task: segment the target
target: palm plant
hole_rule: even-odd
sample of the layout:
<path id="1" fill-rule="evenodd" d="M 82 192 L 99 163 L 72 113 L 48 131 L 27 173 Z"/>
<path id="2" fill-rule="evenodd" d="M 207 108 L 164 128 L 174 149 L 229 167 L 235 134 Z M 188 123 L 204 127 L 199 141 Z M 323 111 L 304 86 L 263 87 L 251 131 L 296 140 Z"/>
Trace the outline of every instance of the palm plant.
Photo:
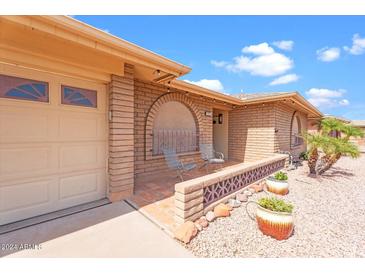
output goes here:
<path id="1" fill-rule="evenodd" d="M 308 150 L 308 165 L 310 172 L 311 175 L 317 175 L 317 163 L 319 159 L 319 149 L 321 149 L 328 141 L 329 137 L 321 135 L 322 134 L 304 134 L 303 136 L 307 143 L 309 149 Z"/>
<path id="2" fill-rule="evenodd" d="M 323 146 L 323 150 L 325 154 L 321 159 L 321 162 L 325 163 L 319 168 L 318 173 L 320 175 L 331 168 L 341 157 L 342 156 L 350 156 L 351 158 L 355 158 L 359 157 L 360 154 L 358 149 L 357 146 L 349 142 L 345 139 L 334 138 L 330 137 L 329 139 L 328 137 L 328 142 Z"/>
<path id="3" fill-rule="evenodd" d="M 308 134 L 304 135 L 309 148 L 308 153 L 308 165 L 311 175 L 323 174 L 324 172 L 328 170 L 343 156 L 349 156 L 356 159 L 360 154 L 357 146 L 350 142 L 350 137 L 364 136 L 364 133 L 359 129 L 347 124 L 333 118 L 326 118 L 321 121 L 320 132 L 316 134 Z M 338 131 L 343 133 L 344 137 L 340 138 L 331 137 L 330 134 L 333 131 Z M 320 158 L 320 154 L 325 154 Z"/>
<path id="4" fill-rule="evenodd" d="M 344 138 L 345 139 L 348 141 L 351 137 L 364 137 L 364 132 L 359 128 L 346 124 L 348 125 L 343 125 L 340 130 L 345 135 Z"/>
<path id="5" fill-rule="evenodd" d="M 333 131 L 341 131 L 343 127 L 343 123 L 340 121 L 336 119 L 332 118 L 324 118 L 326 119 L 322 119 L 320 123 L 320 128 L 323 134 L 324 135 L 328 135 Z"/>

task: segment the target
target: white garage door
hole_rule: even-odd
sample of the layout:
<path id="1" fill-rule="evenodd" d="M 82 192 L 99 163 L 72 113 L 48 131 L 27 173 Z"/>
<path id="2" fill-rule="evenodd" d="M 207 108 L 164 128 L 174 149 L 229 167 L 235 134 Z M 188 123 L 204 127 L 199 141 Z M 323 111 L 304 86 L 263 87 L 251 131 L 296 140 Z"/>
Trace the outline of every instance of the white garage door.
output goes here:
<path id="1" fill-rule="evenodd" d="M 104 85 L 35 71 L 0 65 L 0 225 L 58 210 L 106 197 L 107 126 L 106 90 Z"/>

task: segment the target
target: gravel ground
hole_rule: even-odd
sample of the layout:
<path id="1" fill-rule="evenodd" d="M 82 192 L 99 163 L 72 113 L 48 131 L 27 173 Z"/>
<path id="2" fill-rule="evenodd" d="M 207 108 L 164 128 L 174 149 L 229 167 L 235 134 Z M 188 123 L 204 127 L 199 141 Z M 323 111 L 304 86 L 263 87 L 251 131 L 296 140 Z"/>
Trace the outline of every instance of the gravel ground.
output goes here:
<path id="1" fill-rule="evenodd" d="M 307 168 L 306 164 L 293 171 L 289 171 L 289 194 L 282 198 L 294 204 L 295 232 L 288 240 L 278 241 L 268 236 L 263 235 L 257 227 L 256 223 L 247 216 L 244 205 L 233 210 L 231 217 L 217 219 L 212 223 L 186 246 L 196 257 L 365 257 L 365 154 L 360 159 L 354 160 L 347 158 L 343 158 L 326 174 L 319 178 L 311 178 L 307 176 Z M 269 194 L 262 192 L 252 196 L 249 200 L 256 200 Z M 251 205 L 252 212 L 255 205 Z"/>

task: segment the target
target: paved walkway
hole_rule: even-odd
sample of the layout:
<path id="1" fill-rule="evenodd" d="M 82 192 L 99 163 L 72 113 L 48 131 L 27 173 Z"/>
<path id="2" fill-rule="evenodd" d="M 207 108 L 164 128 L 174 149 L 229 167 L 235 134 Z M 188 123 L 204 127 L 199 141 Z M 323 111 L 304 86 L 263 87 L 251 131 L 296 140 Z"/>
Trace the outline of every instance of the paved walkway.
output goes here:
<path id="1" fill-rule="evenodd" d="M 5 253 L 0 248 L 0 257 L 7 255 L 9 257 L 193 257 L 191 253 L 184 248 L 159 228 L 140 213 L 132 208 L 124 202 L 120 202 L 107 205 L 40 224 L 5 234 L 0 235 L 0 244 L 36 244 L 41 243 L 41 248 L 33 250 L 24 250 L 13 253 L 9 251 Z"/>

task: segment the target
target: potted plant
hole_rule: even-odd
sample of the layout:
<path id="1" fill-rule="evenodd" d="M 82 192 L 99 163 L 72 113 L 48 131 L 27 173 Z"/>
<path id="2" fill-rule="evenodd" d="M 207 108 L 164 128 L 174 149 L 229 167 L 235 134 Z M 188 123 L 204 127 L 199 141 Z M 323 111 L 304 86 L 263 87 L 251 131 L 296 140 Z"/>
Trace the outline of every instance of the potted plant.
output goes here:
<path id="1" fill-rule="evenodd" d="M 281 171 L 279 172 L 278 172 L 273 176 L 271 176 L 266 179 L 266 182 L 267 190 L 270 192 L 281 195 L 286 195 L 289 191 L 289 186 L 288 181 L 287 183 L 288 178 L 287 174 Z"/>
<path id="2" fill-rule="evenodd" d="M 262 198 L 256 202 L 251 201 L 246 204 L 246 210 L 250 218 L 254 220 L 255 218 L 248 212 L 247 208 L 248 204 L 256 203 L 257 207 L 256 212 L 256 220 L 259 228 L 263 234 L 270 236 L 278 240 L 283 240 L 288 238 L 292 235 L 294 227 L 293 217 L 292 212 L 294 206 L 280 199 L 273 197 L 266 198 Z"/>

